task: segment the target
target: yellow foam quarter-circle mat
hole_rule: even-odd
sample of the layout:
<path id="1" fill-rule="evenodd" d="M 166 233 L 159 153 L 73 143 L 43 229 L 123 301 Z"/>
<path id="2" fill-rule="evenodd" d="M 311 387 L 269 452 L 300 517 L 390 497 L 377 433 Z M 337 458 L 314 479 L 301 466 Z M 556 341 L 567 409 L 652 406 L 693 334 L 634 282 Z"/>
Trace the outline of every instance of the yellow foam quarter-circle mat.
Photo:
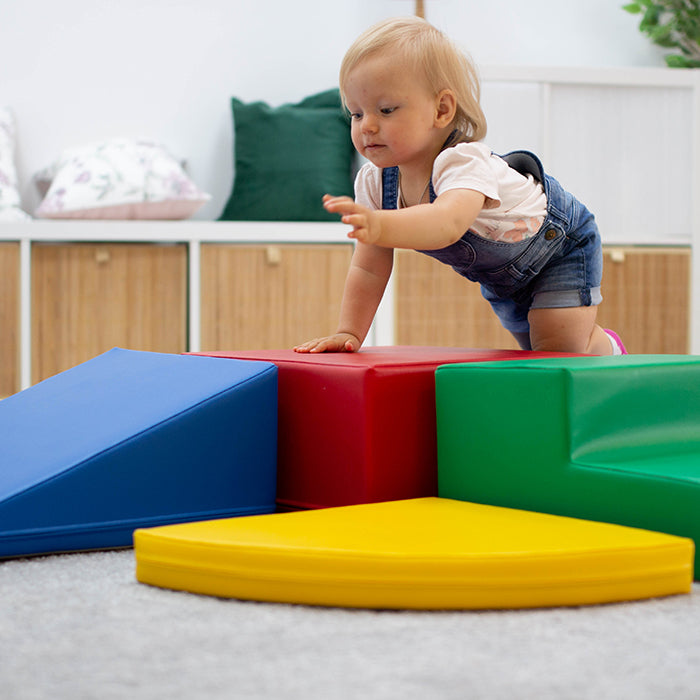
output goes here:
<path id="1" fill-rule="evenodd" d="M 536 607 L 590 604 L 636 599 L 690 592 L 694 549 L 692 540 L 633 528 L 439 498 L 419 499 L 190 523 L 137 530 L 134 537 L 137 580 L 156 586 L 222 597 L 331 606 L 402 609 L 471 609 Z"/>

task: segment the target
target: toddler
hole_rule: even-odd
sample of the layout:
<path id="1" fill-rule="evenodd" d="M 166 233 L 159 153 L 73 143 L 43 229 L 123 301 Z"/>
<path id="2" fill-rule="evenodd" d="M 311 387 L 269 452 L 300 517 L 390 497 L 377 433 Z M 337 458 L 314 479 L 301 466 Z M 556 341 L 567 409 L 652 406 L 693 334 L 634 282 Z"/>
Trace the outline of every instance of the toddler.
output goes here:
<path id="1" fill-rule="evenodd" d="M 298 352 L 358 351 L 368 332 L 392 270 L 394 248 L 414 249 L 451 266 L 458 274 L 478 283 L 503 325 L 524 349 L 606 355 L 627 353 L 618 336 L 596 325 L 597 306 L 601 298 L 602 253 L 600 236 L 592 214 L 545 171 L 536 156 L 523 150 L 499 157 L 481 142 L 486 132 L 486 120 L 479 104 L 480 90 L 475 68 L 441 31 L 418 17 L 386 20 L 364 32 L 349 49 L 340 68 L 340 89 L 344 104 L 350 112 L 352 143 L 368 161 L 360 170 L 355 181 L 355 199 L 325 195 L 322 206 L 353 228 L 347 235 L 357 241 L 345 285 L 338 328 L 334 335 L 314 339 L 293 348 Z"/>

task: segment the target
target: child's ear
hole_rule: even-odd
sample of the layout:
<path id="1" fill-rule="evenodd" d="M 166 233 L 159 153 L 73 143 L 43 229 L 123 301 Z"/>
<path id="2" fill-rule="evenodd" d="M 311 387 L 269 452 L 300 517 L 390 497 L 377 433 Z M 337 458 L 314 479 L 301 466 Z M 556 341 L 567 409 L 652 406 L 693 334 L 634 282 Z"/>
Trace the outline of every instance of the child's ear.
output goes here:
<path id="1" fill-rule="evenodd" d="M 448 89 L 444 89 L 437 94 L 436 103 L 437 107 L 436 114 L 436 126 L 443 127 L 451 125 L 456 115 L 456 98 L 453 92 Z"/>

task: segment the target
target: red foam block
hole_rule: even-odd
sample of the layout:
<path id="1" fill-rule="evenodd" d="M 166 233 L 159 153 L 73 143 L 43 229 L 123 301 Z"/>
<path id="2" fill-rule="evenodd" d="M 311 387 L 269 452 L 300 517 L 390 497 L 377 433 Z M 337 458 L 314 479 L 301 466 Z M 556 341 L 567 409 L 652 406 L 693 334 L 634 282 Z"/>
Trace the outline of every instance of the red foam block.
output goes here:
<path id="1" fill-rule="evenodd" d="M 503 361 L 550 356 L 555 354 L 519 351 L 403 346 L 362 348 L 358 353 L 302 354 L 289 350 L 227 351 L 196 353 L 213 357 L 268 361 L 278 366 L 278 469 L 277 502 L 280 506 L 296 508 L 317 508 L 433 496 L 437 495 L 437 463 L 434 371 L 440 365 L 460 362 Z"/>

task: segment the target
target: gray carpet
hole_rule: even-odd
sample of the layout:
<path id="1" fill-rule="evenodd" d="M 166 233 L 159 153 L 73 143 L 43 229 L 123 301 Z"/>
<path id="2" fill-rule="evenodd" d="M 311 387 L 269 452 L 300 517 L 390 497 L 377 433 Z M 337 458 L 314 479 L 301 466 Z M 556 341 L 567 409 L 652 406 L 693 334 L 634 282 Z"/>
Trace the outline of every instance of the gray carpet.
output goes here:
<path id="1" fill-rule="evenodd" d="M 156 589 L 135 581 L 133 551 L 123 550 L 0 562 L 0 696 L 3 700 L 217 698 L 344 699 L 505 699 L 532 698 L 539 700 L 700 699 L 700 586 L 695 583 L 692 595 L 602 606 L 524 611 L 454 612 L 403 612 L 330 609 L 224 600 Z"/>

